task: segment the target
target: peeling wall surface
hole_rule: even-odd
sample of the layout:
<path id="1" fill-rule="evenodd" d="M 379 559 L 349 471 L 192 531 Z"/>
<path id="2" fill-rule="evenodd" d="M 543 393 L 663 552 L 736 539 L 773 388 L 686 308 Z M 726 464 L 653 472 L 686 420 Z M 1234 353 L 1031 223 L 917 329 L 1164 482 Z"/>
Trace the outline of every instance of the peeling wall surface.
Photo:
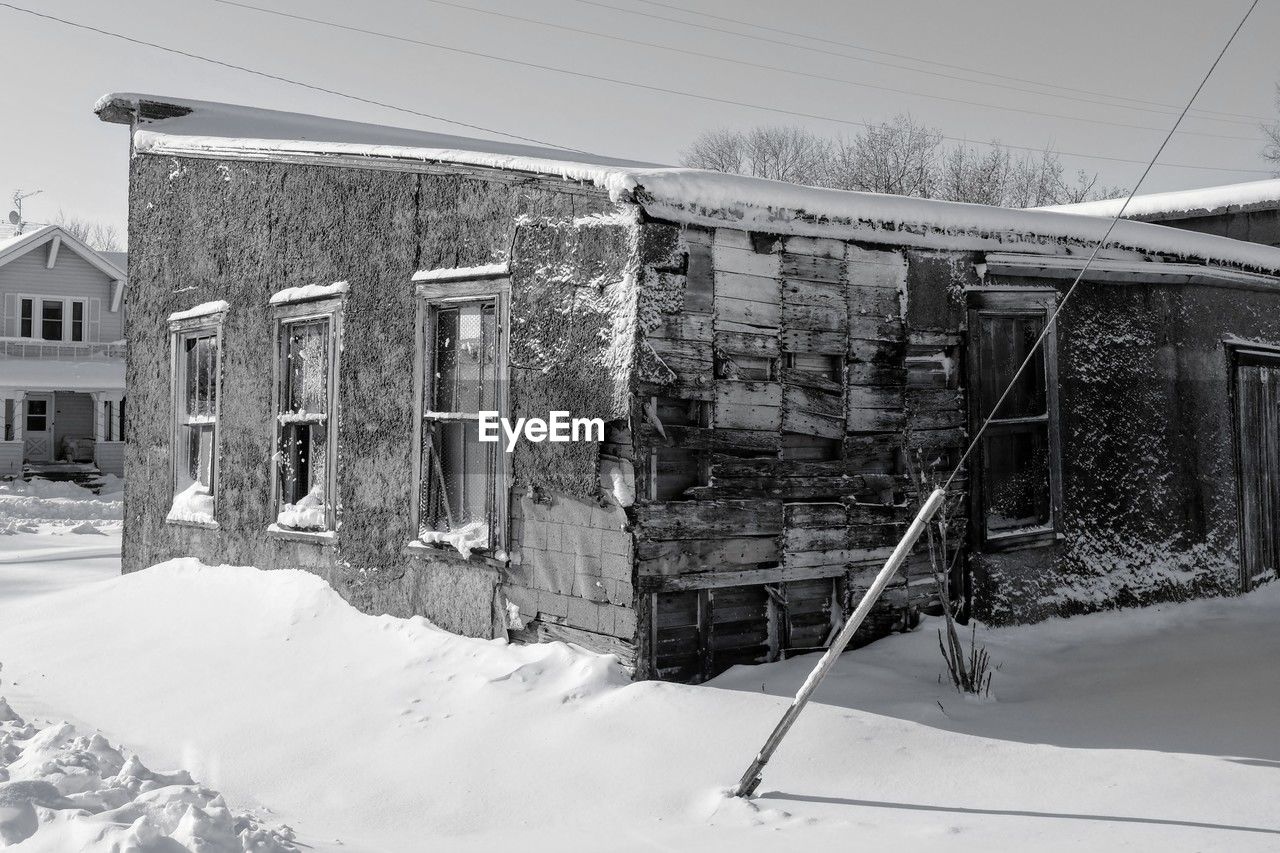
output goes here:
<path id="1" fill-rule="evenodd" d="M 1083 282 L 1062 313 L 1058 335 L 1063 491 L 1063 539 L 1056 547 L 980 557 L 974 569 L 981 615 L 990 620 L 1007 622 L 1207 595 L 1241 591 L 1230 362 L 1224 339 L 1233 336 L 1261 343 L 1280 344 L 1280 293 L 1200 285 L 1123 284 Z"/>
<path id="2" fill-rule="evenodd" d="M 451 630 L 484 637 L 506 629 L 494 606 L 499 566 L 438 550 L 411 557 L 404 548 L 415 532 L 410 514 L 413 463 L 415 306 L 412 276 L 416 270 L 481 265 L 507 259 L 521 217 L 568 222 L 612 211 L 606 197 L 571 184 L 462 174 L 393 172 L 292 164 L 136 156 L 131 164 L 130 239 L 134 275 L 128 283 L 130 424 L 125 464 L 128 480 L 123 569 L 132 572 L 171 557 L 194 555 L 206 562 L 306 569 L 320 574 L 360 609 L 403 616 L 420 614 Z M 337 482 L 340 525 L 336 545 L 273 539 L 265 530 L 274 519 L 270 490 L 273 443 L 273 329 L 269 298 L 284 287 L 348 281 L 339 369 Z M 216 299 L 230 303 L 223 330 L 216 518 L 219 530 L 165 523 L 172 490 L 169 314 Z M 581 488 L 590 459 L 581 463 L 563 485 Z M 524 463 L 530 471 L 546 465 L 535 456 Z"/>

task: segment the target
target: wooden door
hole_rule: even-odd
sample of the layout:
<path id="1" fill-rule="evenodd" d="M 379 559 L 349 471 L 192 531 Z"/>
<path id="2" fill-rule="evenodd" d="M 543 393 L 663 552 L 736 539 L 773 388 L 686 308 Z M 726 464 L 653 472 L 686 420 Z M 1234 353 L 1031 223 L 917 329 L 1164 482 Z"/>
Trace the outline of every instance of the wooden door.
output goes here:
<path id="1" fill-rule="evenodd" d="M 52 394 L 29 394 L 25 398 L 25 417 L 23 427 L 24 451 L 24 460 L 32 462 L 48 462 L 54 459 L 54 407 Z"/>
<path id="2" fill-rule="evenodd" d="M 1240 499 L 1241 588 L 1246 591 L 1258 582 L 1275 576 L 1280 569 L 1280 357 L 1241 353 L 1236 362 L 1234 379 L 1238 486 Z"/>

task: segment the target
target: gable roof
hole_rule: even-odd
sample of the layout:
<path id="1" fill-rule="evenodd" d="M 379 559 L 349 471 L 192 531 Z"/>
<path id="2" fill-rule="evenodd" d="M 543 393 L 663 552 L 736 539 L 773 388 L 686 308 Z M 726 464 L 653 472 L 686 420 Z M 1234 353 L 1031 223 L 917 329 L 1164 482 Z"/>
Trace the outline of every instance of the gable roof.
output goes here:
<path id="1" fill-rule="evenodd" d="M 774 233 L 936 249 L 1010 251 L 1038 254 L 1071 254 L 1100 240 L 1110 225 L 1109 219 L 1051 210 L 1024 210 L 813 187 L 703 170 L 656 166 L 573 151 L 459 137 L 249 107 L 140 94 L 106 94 L 94 107 L 102 120 L 132 124 L 135 153 L 227 159 L 281 160 L 357 167 L 392 163 L 409 170 L 427 164 L 448 164 L 557 178 L 597 188 L 619 203 L 635 204 L 655 219 L 711 227 L 729 227 Z M 1273 274 L 1280 273 L 1280 249 L 1231 239 L 1124 220 L 1113 227 L 1105 249 L 1138 252 L 1185 261 L 1216 264 Z"/>
<path id="2" fill-rule="evenodd" d="M 1280 208 L 1280 178 L 1195 189 L 1136 195 L 1125 209 L 1125 219 L 1168 219 Z M 1124 205 L 1125 198 L 1103 200 L 1037 208 L 1042 210 L 1093 216 L 1114 217 Z"/>
<path id="3" fill-rule="evenodd" d="M 60 240 L 60 251 L 64 248 L 72 251 L 97 269 L 114 282 L 124 281 L 126 277 L 126 270 L 121 268 L 106 257 L 75 237 L 59 225 L 43 225 L 32 229 L 23 234 L 0 238 L 0 267 L 56 239 Z"/>

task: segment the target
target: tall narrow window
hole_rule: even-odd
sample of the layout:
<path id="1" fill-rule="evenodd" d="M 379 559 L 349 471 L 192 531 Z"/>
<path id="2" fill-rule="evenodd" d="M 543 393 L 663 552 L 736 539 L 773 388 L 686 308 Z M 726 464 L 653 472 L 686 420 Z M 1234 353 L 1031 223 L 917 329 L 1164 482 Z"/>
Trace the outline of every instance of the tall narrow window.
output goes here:
<path id="1" fill-rule="evenodd" d="M 64 304 L 61 299 L 53 300 L 41 300 L 41 338 L 50 341 L 60 341 L 64 339 L 63 323 L 64 319 Z"/>
<path id="2" fill-rule="evenodd" d="M 1056 425 L 1056 384 L 1052 334 L 1035 350 L 1022 374 L 1013 378 L 1045 329 L 1048 314 L 1043 308 L 1012 305 L 1007 294 L 999 306 L 977 310 L 971 323 L 974 373 L 972 385 L 977 423 L 993 415 L 981 441 L 979 483 L 982 535 L 987 544 L 1015 544 L 1041 539 L 1054 532 L 1057 522 L 1058 467 Z M 996 405 L 1006 388 L 1010 390 L 997 410 Z"/>
<path id="3" fill-rule="evenodd" d="M 81 342 L 85 340 L 84 332 L 85 308 L 85 302 L 81 301 L 71 301 L 71 308 L 70 340 L 74 342 Z"/>
<path id="4" fill-rule="evenodd" d="M 216 478 L 217 426 L 219 379 L 219 334 L 216 328 L 203 328 L 175 333 L 174 400 L 175 411 L 174 454 L 174 497 L 168 520 L 175 521 L 214 523 Z"/>
<path id="5" fill-rule="evenodd" d="M 34 337 L 34 300 L 30 298 L 22 298 L 20 306 L 20 337 L 29 338 Z"/>
<path id="6" fill-rule="evenodd" d="M 463 551 L 494 548 L 498 538 L 500 519 L 498 481 L 500 444 L 479 442 L 478 412 L 499 410 L 498 367 L 499 356 L 497 300 L 480 300 L 432 306 L 429 311 L 428 352 L 423 414 L 419 534 L 422 541 L 451 544 Z"/>
<path id="7" fill-rule="evenodd" d="M 277 524 L 282 530 L 325 531 L 334 529 L 333 433 L 335 425 L 333 400 L 334 358 L 334 314 L 282 318 L 279 324 L 279 344 L 276 475 L 277 491 Z"/>

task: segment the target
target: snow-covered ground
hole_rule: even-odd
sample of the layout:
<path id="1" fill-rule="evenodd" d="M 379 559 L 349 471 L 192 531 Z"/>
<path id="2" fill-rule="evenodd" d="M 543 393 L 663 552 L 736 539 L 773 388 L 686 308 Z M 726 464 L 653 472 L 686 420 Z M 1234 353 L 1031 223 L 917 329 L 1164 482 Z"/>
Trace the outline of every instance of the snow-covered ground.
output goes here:
<path id="1" fill-rule="evenodd" d="M 137 753 L 147 766 L 185 769 L 202 785 L 223 794 L 205 813 L 252 811 L 265 826 L 285 822 L 313 849 L 353 851 L 619 850 L 990 849 L 1280 850 L 1280 583 L 1242 597 L 1053 621 L 1032 627 L 980 632 L 997 663 L 992 702 L 965 701 L 943 684 L 934 623 L 846 655 L 769 766 L 754 802 L 726 801 L 721 792 L 735 782 L 812 664 L 812 657 L 731 671 L 705 687 L 629 682 L 610 660 L 559 643 L 525 647 L 456 637 L 424 622 L 361 615 L 311 574 L 175 561 L 123 578 L 106 558 L 76 555 L 90 537 L 50 523 L 37 532 L 0 537 L 0 690 L 24 716 L 68 721 Z M 51 822 L 18 849 L 80 849 L 33 846 Z"/>

